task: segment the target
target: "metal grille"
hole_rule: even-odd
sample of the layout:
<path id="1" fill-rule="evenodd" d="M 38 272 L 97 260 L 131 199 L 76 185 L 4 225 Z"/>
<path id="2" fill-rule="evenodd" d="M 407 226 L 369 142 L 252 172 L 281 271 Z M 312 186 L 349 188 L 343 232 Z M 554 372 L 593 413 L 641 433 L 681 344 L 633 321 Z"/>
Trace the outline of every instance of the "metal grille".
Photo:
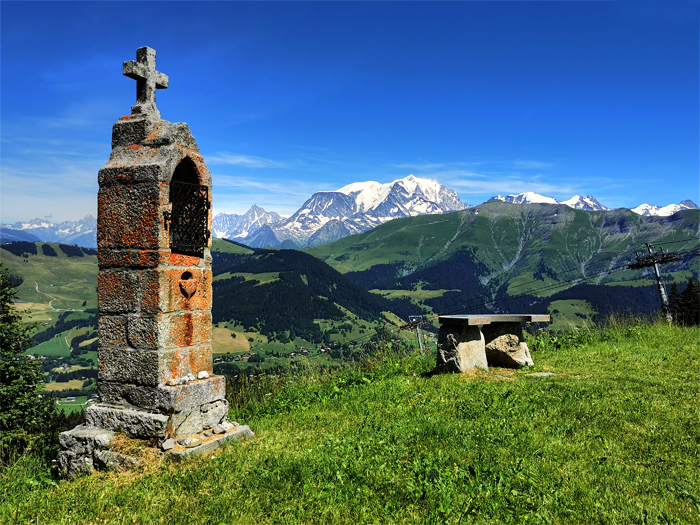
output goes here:
<path id="1" fill-rule="evenodd" d="M 171 182 L 170 188 L 172 207 L 172 216 L 170 232 L 170 241 L 171 249 L 188 252 L 201 252 L 206 248 L 210 234 L 208 229 L 209 191 L 208 186 L 179 182 Z"/>

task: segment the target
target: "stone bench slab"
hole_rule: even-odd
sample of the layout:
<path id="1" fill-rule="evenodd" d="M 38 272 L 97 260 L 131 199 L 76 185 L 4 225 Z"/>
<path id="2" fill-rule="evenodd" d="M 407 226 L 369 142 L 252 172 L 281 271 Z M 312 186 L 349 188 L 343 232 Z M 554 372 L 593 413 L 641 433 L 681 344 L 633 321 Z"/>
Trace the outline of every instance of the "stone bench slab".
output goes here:
<path id="1" fill-rule="evenodd" d="M 550 322 L 550 316 L 543 314 L 487 314 L 483 315 L 471 314 L 465 315 L 449 315 L 439 316 L 438 320 L 441 325 L 464 325 L 475 326 L 488 325 L 493 323 L 512 322 Z"/>

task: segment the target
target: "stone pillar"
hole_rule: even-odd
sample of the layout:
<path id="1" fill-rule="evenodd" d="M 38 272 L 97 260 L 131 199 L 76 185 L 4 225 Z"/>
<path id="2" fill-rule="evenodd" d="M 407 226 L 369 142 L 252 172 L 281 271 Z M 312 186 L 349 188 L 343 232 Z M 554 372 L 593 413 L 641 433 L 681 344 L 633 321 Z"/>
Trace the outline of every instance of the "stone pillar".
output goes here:
<path id="1" fill-rule="evenodd" d="M 138 80 L 137 101 L 130 115 L 121 117 L 113 126 L 111 156 L 98 175 L 99 182 L 97 231 L 99 272 L 98 279 L 99 338 L 98 391 L 102 402 L 87 408 L 85 427 L 124 431 L 137 438 L 181 439 L 212 429 L 219 433 L 238 430 L 226 420 L 228 405 L 225 399 L 225 377 L 213 375 L 211 339 L 212 274 L 211 263 L 211 177 L 187 124 L 163 121 L 155 105 L 155 89 L 167 87 L 169 78 L 155 70 L 155 50 L 142 47 L 137 53 L 138 61 L 124 63 L 124 74 Z M 70 463 L 71 454 L 64 451 L 65 463 Z M 67 435 L 62 442 L 72 442 Z"/>
<path id="2" fill-rule="evenodd" d="M 111 428 L 121 427 L 134 435 L 178 437 L 192 434 L 219 423 L 226 416 L 225 378 L 213 376 L 211 342 L 212 271 L 209 248 L 211 243 L 211 176 L 186 123 L 173 124 L 146 113 L 124 116 L 114 125 L 110 160 L 99 172 L 98 215 L 98 259 L 99 355 L 98 388 L 102 404 L 88 409 L 88 424 Z M 191 239 L 182 246 L 176 244 L 175 233 L 184 226 L 175 220 L 188 222 L 183 230 L 190 229 Z M 173 199 L 177 184 L 186 190 L 183 202 Z M 122 407 L 139 413 L 125 416 Z M 186 208 L 185 218 L 179 207 Z"/>

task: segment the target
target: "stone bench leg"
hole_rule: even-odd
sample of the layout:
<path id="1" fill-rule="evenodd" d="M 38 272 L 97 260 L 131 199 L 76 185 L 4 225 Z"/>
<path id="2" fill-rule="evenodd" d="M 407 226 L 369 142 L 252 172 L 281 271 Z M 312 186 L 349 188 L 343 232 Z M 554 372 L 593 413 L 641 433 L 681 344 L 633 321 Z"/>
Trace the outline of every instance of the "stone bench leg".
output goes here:
<path id="1" fill-rule="evenodd" d="M 475 368 L 488 369 L 485 347 L 484 337 L 478 326 L 466 326 L 442 325 L 439 331 L 437 349 L 437 362 L 436 371 L 443 372 L 465 372 Z"/>
<path id="2" fill-rule="evenodd" d="M 487 361 L 490 366 L 513 368 L 519 368 L 523 366 L 530 366 L 534 365 L 529 349 L 523 335 L 521 322 L 500 322 L 482 326 L 482 331 L 485 341 L 485 350 Z"/>

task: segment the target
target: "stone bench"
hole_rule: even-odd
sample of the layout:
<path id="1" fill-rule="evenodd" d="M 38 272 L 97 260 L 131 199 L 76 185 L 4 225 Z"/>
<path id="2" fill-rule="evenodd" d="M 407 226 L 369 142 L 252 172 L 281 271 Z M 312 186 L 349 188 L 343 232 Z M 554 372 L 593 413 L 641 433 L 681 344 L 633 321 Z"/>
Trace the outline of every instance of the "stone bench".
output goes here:
<path id="1" fill-rule="evenodd" d="M 477 368 L 487 370 L 489 365 L 501 367 L 515 368 L 534 365 L 523 336 L 522 323 L 529 322 L 550 322 L 550 315 L 516 314 L 496 314 L 480 315 L 471 314 L 467 315 L 449 315 L 439 316 L 440 328 L 438 338 L 436 372 L 464 372 Z"/>

